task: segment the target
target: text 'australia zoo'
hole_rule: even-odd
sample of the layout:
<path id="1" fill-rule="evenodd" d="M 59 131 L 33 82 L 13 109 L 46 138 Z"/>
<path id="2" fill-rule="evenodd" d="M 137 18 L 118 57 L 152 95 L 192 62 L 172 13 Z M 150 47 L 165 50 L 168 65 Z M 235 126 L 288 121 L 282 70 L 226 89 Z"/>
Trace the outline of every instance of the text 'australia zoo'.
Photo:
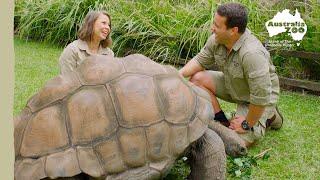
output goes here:
<path id="1" fill-rule="evenodd" d="M 302 33 L 306 31 L 304 27 L 305 25 L 305 23 L 303 22 L 274 22 L 270 21 L 267 26 L 270 27 L 283 27 L 285 28 L 287 32 L 291 30 L 291 32 L 295 33 L 298 32 Z"/>

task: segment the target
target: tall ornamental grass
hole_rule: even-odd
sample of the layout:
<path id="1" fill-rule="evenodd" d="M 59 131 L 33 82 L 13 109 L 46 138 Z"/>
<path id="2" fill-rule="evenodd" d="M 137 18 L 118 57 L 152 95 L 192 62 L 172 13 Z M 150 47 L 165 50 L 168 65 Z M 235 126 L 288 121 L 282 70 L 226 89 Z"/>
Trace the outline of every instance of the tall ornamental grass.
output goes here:
<path id="1" fill-rule="evenodd" d="M 76 34 L 86 13 L 91 9 L 102 9 L 106 10 L 111 14 L 113 25 L 113 29 L 114 51 L 119 55 L 123 55 L 134 52 L 142 53 L 158 61 L 167 61 L 173 63 L 192 57 L 199 51 L 207 39 L 210 33 L 209 29 L 212 19 L 211 14 L 215 5 L 206 1 L 163 1 L 159 0 L 151 1 L 111 1 L 69 0 L 41 1 L 32 0 L 28 1 L 16 1 L 15 18 L 15 29 L 18 35 L 24 38 L 57 43 L 63 46 L 77 38 Z"/>
<path id="2" fill-rule="evenodd" d="M 132 53 L 141 53 L 159 62 L 168 62 L 174 64 L 182 64 L 194 56 L 202 48 L 210 34 L 210 28 L 216 8 L 219 4 L 230 1 L 224 0 L 219 1 L 211 0 L 97 0 L 15 0 L 15 30 L 16 34 L 25 39 L 33 39 L 55 43 L 64 46 L 77 38 L 77 32 L 84 17 L 90 9 L 102 9 L 107 11 L 111 15 L 113 24 L 113 32 L 112 37 L 114 42 L 113 49 L 119 57 Z M 249 11 L 249 27 L 254 34 L 263 42 L 270 40 L 268 33 L 265 27 L 265 22 L 272 18 L 277 12 L 286 8 L 291 10 L 291 14 L 297 8 L 308 25 L 308 31 L 299 47 L 293 47 L 293 49 L 299 50 L 320 52 L 320 24 L 319 20 L 320 14 L 320 7 L 316 0 L 305 1 L 249 0 L 239 1 L 247 6 Z M 314 67 L 320 68 L 320 60 L 309 61 L 307 63 L 301 59 L 300 65 L 303 72 Z M 279 69 L 286 69 L 288 64 L 285 59 L 277 57 L 274 60 Z M 291 69 L 297 70 L 295 63 L 290 63 Z M 284 38 L 283 36 L 278 36 L 272 39 L 279 39 Z M 285 74 L 290 76 L 290 72 Z"/>

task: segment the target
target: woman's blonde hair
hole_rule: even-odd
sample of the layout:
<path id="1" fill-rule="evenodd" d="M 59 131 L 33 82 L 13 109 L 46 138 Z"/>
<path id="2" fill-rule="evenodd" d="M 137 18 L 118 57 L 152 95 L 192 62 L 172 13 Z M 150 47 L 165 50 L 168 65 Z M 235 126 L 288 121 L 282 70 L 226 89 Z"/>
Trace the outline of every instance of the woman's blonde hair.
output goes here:
<path id="1" fill-rule="evenodd" d="M 79 28 L 78 37 L 82 40 L 89 42 L 92 40 L 93 33 L 93 27 L 95 22 L 101 14 L 102 14 L 106 15 L 109 19 L 110 32 L 106 38 L 106 39 L 101 41 L 100 44 L 103 48 L 110 47 L 112 44 L 111 34 L 112 30 L 111 19 L 110 15 L 104 11 L 89 11 L 86 16 L 82 25 L 80 29 Z"/>

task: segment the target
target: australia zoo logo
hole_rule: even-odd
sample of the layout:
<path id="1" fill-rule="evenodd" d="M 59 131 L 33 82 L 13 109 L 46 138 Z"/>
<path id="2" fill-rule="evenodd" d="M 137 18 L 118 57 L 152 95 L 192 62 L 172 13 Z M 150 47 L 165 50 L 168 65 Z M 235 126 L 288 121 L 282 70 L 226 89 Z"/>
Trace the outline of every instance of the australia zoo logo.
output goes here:
<path id="1" fill-rule="evenodd" d="M 292 40 L 294 40 L 299 47 L 300 43 L 307 31 L 307 26 L 303 19 L 302 19 L 300 14 L 296 8 L 295 13 L 294 15 L 290 14 L 289 10 L 287 9 L 286 9 L 281 12 L 279 12 L 270 20 L 265 23 L 265 25 L 269 34 L 269 38 L 277 35 L 281 33 L 288 33 L 288 35 L 292 37 Z M 285 40 L 281 42 L 287 43 L 292 41 Z M 271 45 L 269 41 L 269 45 L 273 46 L 272 45 L 272 42 L 277 42 L 272 40 Z M 282 45 L 284 45 L 285 46 L 286 45 L 282 43 Z"/>

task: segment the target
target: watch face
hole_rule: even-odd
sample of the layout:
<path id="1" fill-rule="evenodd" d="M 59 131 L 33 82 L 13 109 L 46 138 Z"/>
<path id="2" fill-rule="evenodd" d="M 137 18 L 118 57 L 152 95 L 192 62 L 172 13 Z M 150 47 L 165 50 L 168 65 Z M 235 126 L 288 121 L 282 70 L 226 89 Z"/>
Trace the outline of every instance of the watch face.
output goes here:
<path id="1" fill-rule="evenodd" d="M 247 121 L 245 120 L 244 120 L 241 125 L 244 130 L 249 130 L 250 128 Z"/>

